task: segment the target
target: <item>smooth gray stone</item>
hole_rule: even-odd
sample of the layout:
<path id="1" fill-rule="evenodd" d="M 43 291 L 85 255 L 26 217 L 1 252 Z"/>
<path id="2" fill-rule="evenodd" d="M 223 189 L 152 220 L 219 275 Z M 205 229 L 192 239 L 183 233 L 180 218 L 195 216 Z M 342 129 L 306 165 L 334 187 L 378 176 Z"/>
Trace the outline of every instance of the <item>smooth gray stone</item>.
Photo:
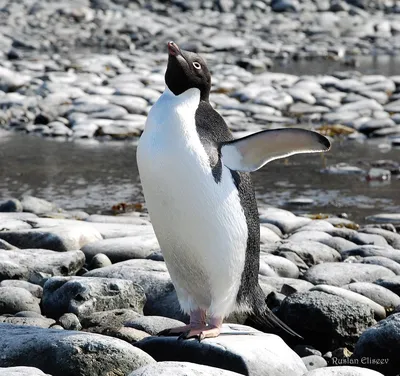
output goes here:
<path id="1" fill-rule="evenodd" d="M 378 372 L 374 371 L 370 369 L 353 366 L 336 366 L 334 367 L 330 367 L 313 370 L 303 375 L 306 376 L 385 376 Z"/>
<path id="2" fill-rule="evenodd" d="M 149 315 L 162 316 L 171 318 L 186 322 L 187 316 L 182 313 L 175 291 L 168 272 L 165 263 L 161 261 L 135 259 L 118 263 L 108 267 L 93 270 L 85 274 L 85 277 L 121 278 L 130 280 L 139 285 L 143 288 L 147 299 L 144 309 L 144 314 Z"/>
<path id="3" fill-rule="evenodd" d="M 82 326 L 80 322 L 78 317 L 73 313 L 64 313 L 58 320 L 58 321 L 62 327 L 66 330 L 76 330 L 78 331 L 82 329 Z"/>
<path id="4" fill-rule="evenodd" d="M 288 278 L 280 277 L 267 277 L 259 274 L 259 282 L 261 287 L 267 296 L 271 291 L 280 292 L 284 293 L 286 295 L 284 291 L 287 285 L 291 291 L 297 291 L 301 292 L 306 291 L 313 287 L 313 284 L 301 279 Z"/>
<path id="5" fill-rule="evenodd" d="M 323 240 L 331 238 L 331 235 L 327 234 L 326 232 L 314 230 L 311 230 L 307 231 L 298 231 L 288 237 L 288 240 L 293 242 L 312 241 L 318 242 L 321 240 Z"/>
<path id="6" fill-rule="evenodd" d="M 320 291 L 339 296 L 355 302 L 368 305 L 374 312 L 376 320 L 380 320 L 386 318 L 386 312 L 383 306 L 364 296 L 357 293 L 340 287 L 325 285 L 318 285 L 310 289 L 310 291 Z"/>
<path id="7" fill-rule="evenodd" d="M 278 227 L 284 234 L 288 234 L 301 227 L 305 225 L 311 221 L 311 219 L 303 217 L 298 217 L 292 213 L 288 211 L 280 209 L 271 208 L 269 209 L 260 210 L 260 220 L 261 224 L 265 223 L 274 225 Z"/>
<path id="8" fill-rule="evenodd" d="M 32 311 L 40 314 L 41 312 L 38 301 L 30 292 L 22 288 L 16 287 L 0 287 L 0 314 L 14 314 L 21 311 Z"/>
<path id="9" fill-rule="evenodd" d="M 347 250 L 353 249 L 358 246 L 354 243 L 348 240 L 335 236 L 333 236 L 330 238 L 318 241 L 336 250 L 340 253 L 341 253 Z"/>
<path id="10" fill-rule="evenodd" d="M 3 376 L 51 376 L 51 375 L 43 373 L 40 369 L 32 367 L 20 366 L 18 367 L 0 367 L 0 374 Z"/>
<path id="11" fill-rule="evenodd" d="M 0 281 L 0 287 L 14 287 L 23 288 L 30 292 L 33 296 L 37 298 L 41 298 L 43 293 L 43 288 L 40 286 L 26 281 L 20 280 L 4 280 Z"/>
<path id="12" fill-rule="evenodd" d="M 144 331 L 152 335 L 156 335 L 163 330 L 175 327 L 184 326 L 185 324 L 183 322 L 169 318 L 164 317 L 160 316 L 140 316 L 125 322 L 123 326 L 130 327 Z"/>
<path id="13" fill-rule="evenodd" d="M 364 245 L 342 252 L 343 260 L 351 256 L 357 256 L 366 257 L 377 256 L 386 257 L 396 262 L 400 263 L 400 251 L 396 249 L 392 249 L 385 247 L 378 246 L 372 245 Z"/>
<path id="14" fill-rule="evenodd" d="M 36 214 L 43 214 L 43 213 L 55 211 L 58 208 L 55 204 L 40 198 L 34 197 L 29 195 L 25 195 L 21 198 L 21 202 L 23 209 L 24 212 L 30 212 Z"/>
<path id="15" fill-rule="evenodd" d="M 386 257 L 380 256 L 372 256 L 368 257 L 363 257 L 361 261 L 359 262 L 366 264 L 371 264 L 380 265 L 389 269 L 393 271 L 396 275 L 400 275 L 400 264 Z"/>
<path id="16" fill-rule="evenodd" d="M 115 223 L 113 224 L 120 223 L 126 224 L 145 225 L 150 225 L 150 223 L 148 219 L 141 217 L 133 215 L 119 215 L 115 216 L 107 215 L 92 214 L 85 219 L 85 221 L 89 222 L 106 223 Z"/>
<path id="17" fill-rule="evenodd" d="M 384 247 L 388 245 L 388 244 L 385 238 L 379 235 L 375 234 L 369 234 L 356 232 L 355 234 L 348 239 L 354 243 L 361 245 L 371 245 L 382 246 Z"/>
<path id="18" fill-rule="evenodd" d="M 110 259 L 105 254 L 99 253 L 92 258 L 89 265 L 89 269 L 91 270 L 108 266 L 112 265 L 112 263 Z"/>
<path id="19" fill-rule="evenodd" d="M 76 250 L 89 243 L 102 239 L 102 237 L 96 229 L 85 226 L 80 227 L 72 225 L 70 226 L 61 226 L 57 227 L 41 228 L 22 230 L 0 232 L 0 238 L 1 238 L 19 248 L 42 248 L 62 252 Z"/>
<path id="20" fill-rule="evenodd" d="M 368 329 L 362 334 L 355 347 L 353 357 L 357 359 L 367 358 L 374 359 L 385 359 L 384 364 L 368 364 L 368 368 L 374 369 L 388 376 L 393 376 L 397 375 L 400 368 L 400 360 L 398 355 L 400 350 L 400 343 L 398 339 L 400 336 L 400 313 L 396 313 L 389 316 L 387 319 L 383 320 L 373 327 Z"/>
<path id="21" fill-rule="evenodd" d="M 368 135 L 377 130 L 386 128 L 390 128 L 395 126 L 395 124 L 393 120 L 389 118 L 384 118 L 386 119 L 372 119 L 363 124 L 359 129 L 359 131 L 363 133 Z"/>
<path id="22" fill-rule="evenodd" d="M 90 261 L 96 254 L 100 253 L 108 256 L 111 261 L 115 263 L 132 259 L 144 259 L 154 252 L 160 249 L 157 239 L 154 234 L 146 234 L 142 235 L 138 234 L 137 236 L 131 236 L 120 238 L 116 238 L 104 239 L 85 245 L 82 249 L 88 261 Z"/>
<path id="23" fill-rule="evenodd" d="M 142 288 L 131 281 L 115 278 L 61 277 L 51 277 L 45 284 L 43 290 L 42 307 L 44 314 L 55 319 L 66 313 L 74 313 L 80 318 L 97 311 L 108 309 L 131 308 L 141 314 L 146 300 L 146 299 Z"/>
<path id="24" fill-rule="evenodd" d="M 390 290 L 396 294 L 400 296 L 400 276 L 395 275 L 397 276 L 389 277 L 385 277 L 375 280 L 374 283 L 375 283 Z"/>
<path id="25" fill-rule="evenodd" d="M 68 275 L 75 274 L 84 265 L 85 259 L 84 254 L 80 251 L 57 252 L 44 249 L 23 249 L 19 250 L 0 250 L 0 280 L 13 279 L 20 279 L 27 280 L 32 282 L 36 281 L 35 276 L 39 273 L 44 273 L 49 276 L 60 275 Z"/>
<path id="26" fill-rule="evenodd" d="M 260 274 L 266 274 L 262 273 L 263 267 L 268 267 L 274 272 L 276 276 L 291 278 L 299 278 L 299 270 L 297 266 L 292 262 L 286 258 L 270 254 L 262 254 L 260 257 Z"/>
<path id="27" fill-rule="evenodd" d="M 321 356 L 315 355 L 308 355 L 310 356 L 303 357 L 302 360 L 307 368 L 308 371 L 325 367 L 327 367 L 327 363 L 325 359 Z"/>
<path id="28" fill-rule="evenodd" d="M 24 210 L 20 201 L 16 199 L 8 199 L 10 200 L 0 201 L 0 212 L 21 212 Z"/>
<path id="29" fill-rule="evenodd" d="M 219 368 L 188 362 L 180 361 L 182 362 L 165 361 L 161 362 L 158 362 L 154 364 L 143 367 L 129 374 L 129 376 L 157 376 L 161 375 L 182 376 L 236 376 L 240 375 L 240 374 Z"/>
<path id="30" fill-rule="evenodd" d="M 12 366 L 22 365 L 36 367 L 54 376 L 74 376 L 78 375 L 93 376 L 119 374 L 126 374 L 155 361 L 151 357 L 139 349 L 134 347 L 126 342 L 118 339 L 96 334 L 53 329 L 43 329 L 34 327 L 16 326 L 3 323 L 0 327 L 0 348 L 2 348 L 2 355 L 1 364 Z"/>
<path id="31" fill-rule="evenodd" d="M 33 213 L 21 212 L 0 212 L 0 221 L 8 220 L 8 219 L 28 221 L 31 220 L 39 218 Z"/>
<path id="32" fill-rule="evenodd" d="M 312 220 L 312 221 L 305 225 L 294 231 L 294 233 L 297 233 L 305 231 L 310 231 L 327 232 L 327 233 L 331 230 L 335 228 L 332 223 L 326 220 Z"/>
<path id="33" fill-rule="evenodd" d="M 379 235 L 385 238 L 388 243 L 389 244 L 394 248 L 400 250 L 400 234 L 394 233 L 390 231 L 384 229 L 378 228 L 365 227 L 360 230 L 360 231 L 364 233 L 373 234 Z"/>
<path id="34" fill-rule="evenodd" d="M 395 274 L 390 270 L 384 267 L 376 265 L 345 263 L 333 263 L 329 262 L 312 266 L 304 275 L 304 279 L 314 284 L 327 284 L 333 286 L 341 286 L 353 282 L 373 282 L 380 278 L 385 278 L 395 276 Z"/>
<path id="35" fill-rule="evenodd" d="M 250 370 L 252 375 L 263 375 L 267 369 L 271 376 L 285 375 L 290 376 L 303 375 L 306 369 L 300 357 L 286 345 L 281 338 L 275 335 L 262 333 L 252 328 L 241 325 L 229 324 L 224 324 L 222 330 L 223 335 L 216 338 L 206 339 L 200 342 L 196 340 L 178 341 L 173 337 L 148 337 L 134 345 L 147 352 L 158 361 L 187 361 L 220 368 L 246 375 Z"/>
<path id="36" fill-rule="evenodd" d="M 262 244 L 275 242 L 279 242 L 281 239 L 274 231 L 262 225 L 260 225 L 260 243 Z"/>
<path id="37" fill-rule="evenodd" d="M 289 111 L 290 114 L 294 115 L 298 114 L 298 115 L 319 113 L 321 114 L 325 113 L 330 112 L 330 109 L 324 106 L 310 105 L 305 103 L 299 102 L 296 103 L 290 106 Z"/>
<path id="38" fill-rule="evenodd" d="M 334 295 L 319 291 L 306 291 L 308 292 L 295 293 L 287 297 L 283 302 L 279 310 L 279 317 L 290 327 L 305 338 L 307 342 L 324 352 L 334 348 L 350 346 L 354 346 L 360 335 L 363 331 L 374 323 L 374 315 L 373 311 L 369 306 Z"/>
<path id="39" fill-rule="evenodd" d="M 21 220 L 13 219 L 6 219 L 1 222 L 1 230 L 4 231 L 14 231 L 30 229 L 33 228 L 26 222 Z"/>
<path id="40" fill-rule="evenodd" d="M 55 320 L 44 317 L 43 316 L 39 317 L 19 317 L 21 316 L 8 317 L 0 316 L 0 323 L 10 324 L 18 326 L 30 326 L 43 328 L 47 328 L 51 327 L 56 323 Z"/>
<path id="41" fill-rule="evenodd" d="M 385 111 L 389 112 L 390 113 L 400 113 L 400 99 L 397 100 L 393 101 L 392 101 L 385 105 L 384 107 Z"/>
<path id="42" fill-rule="evenodd" d="M 388 289 L 379 285 L 373 283 L 363 282 L 356 282 L 342 286 L 342 288 L 348 289 L 357 293 L 365 296 L 386 308 L 394 308 L 400 305 L 400 297 Z"/>
<path id="43" fill-rule="evenodd" d="M 392 223 L 400 223 L 400 213 L 382 213 L 374 215 L 373 215 L 366 217 L 366 220 L 375 222 Z M 400 99 L 399 102 L 400 104 Z"/>

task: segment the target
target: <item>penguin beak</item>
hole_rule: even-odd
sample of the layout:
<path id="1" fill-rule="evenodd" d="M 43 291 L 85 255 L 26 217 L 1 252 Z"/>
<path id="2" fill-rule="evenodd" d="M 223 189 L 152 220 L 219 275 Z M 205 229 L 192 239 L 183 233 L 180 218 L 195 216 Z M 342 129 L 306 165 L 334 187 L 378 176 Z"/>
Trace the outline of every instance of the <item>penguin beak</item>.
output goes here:
<path id="1" fill-rule="evenodd" d="M 181 52 L 177 44 L 172 41 L 171 41 L 167 43 L 168 51 L 168 52 L 170 56 L 176 56 L 181 55 Z"/>

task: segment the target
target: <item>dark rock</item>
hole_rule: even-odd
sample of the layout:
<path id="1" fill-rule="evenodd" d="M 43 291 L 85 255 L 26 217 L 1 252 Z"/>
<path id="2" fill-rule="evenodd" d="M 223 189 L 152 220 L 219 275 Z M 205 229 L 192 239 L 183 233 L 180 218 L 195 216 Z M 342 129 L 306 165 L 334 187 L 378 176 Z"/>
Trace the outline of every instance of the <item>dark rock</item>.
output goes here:
<path id="1" fill-rule="evenodd" d="M 121 340 L 96 334 L 61 330 L 18 326 L 3 324 L 0 328 L 0 348 L 2 348 L 2 354 L 0 365 L 9 367 L 22 365 L 36 367 L 54 376 L 74 376 L 78 375 L 93 376 L 99 376 L 127 374 L 141 367 L 154 362 L 151 357 L 139 349 Z"/>
<path id="2" fill-rule="evenodd" d="M 309 292 L 296 293 L 289 296 L 285 299 L 280 308 L 279 314 L 283 321 L 298 333 L 304 337 L 307 342 L 324 351 L 335 347 L 348 346 L 352 347 L 365 329 L 374 324 L 374 315 L 372 309 L 365 305 L 337 296 L 318 291 L 307 291 Z"/>
<path id="3" fill-rule="evenodd" d="M 43 290 L 42 307 L 43 311 L 47 316 L 56 318 L 65 313 L 74 313 L 80 318 L 97 311 L 124 308 L 132 308 L 141 314 L 145 301 L 145 296 L 141 287 L 127 280 L 119 279 L 76 277 L 53 277 L 46 282 Z"/>
<path id="4" fill-rule="evenodd" d="M 39 313 L 41 312 L 37 299 L 29 292 L 23 288 L 13 287 L 0 287 L 0 314 L 5 314 L 7 313 L 14 314 L 21 311 L 33 311 Z"/>
<path id="5" fill-rule="evenodd" d="M 378 279 L 373 282 L 388 289 L 396 294 L 400 296 L 400 276 L 394 276 L 392 277 L 386 277 Z"/>
<path id="6" fill-rule="evenodd" d="M 149 337 L 135 344 L 135 345 L 148 353 L 158 361 L 186 361 L 233 371 L 244 375 L 250 369 L 254 375 L 263 374 L 267 368 L 270 375 L 301 375 L 307 370 L 300 358 L 285 344 L 281 338 L 275 335 L 262 333 L 246 326 L 224 324 L 223 329 L 224 335 L 211 339 L 206 339 L 200 342 L 195 340 L 185 341 L 178 341 L 173 337 Z"/>
<path id="7" fill-rule="evenodd" d="M 10 200 L 2 201 L 0 203 L 0 212 L 21 212 L 24 210 L 20 201 L 16 199 L 8 199 Z"/>

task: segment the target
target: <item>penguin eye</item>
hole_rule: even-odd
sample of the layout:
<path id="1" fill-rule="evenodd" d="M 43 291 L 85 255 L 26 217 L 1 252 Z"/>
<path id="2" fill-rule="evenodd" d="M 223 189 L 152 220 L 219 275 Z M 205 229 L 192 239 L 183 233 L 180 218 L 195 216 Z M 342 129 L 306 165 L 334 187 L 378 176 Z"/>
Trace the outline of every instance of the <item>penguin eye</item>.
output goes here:
<path id="1" fill-rule="evenodd" d="M 201 69 L 201 64 L 197 62 L 193 62 L 193 66 L 197 69 Z"/>

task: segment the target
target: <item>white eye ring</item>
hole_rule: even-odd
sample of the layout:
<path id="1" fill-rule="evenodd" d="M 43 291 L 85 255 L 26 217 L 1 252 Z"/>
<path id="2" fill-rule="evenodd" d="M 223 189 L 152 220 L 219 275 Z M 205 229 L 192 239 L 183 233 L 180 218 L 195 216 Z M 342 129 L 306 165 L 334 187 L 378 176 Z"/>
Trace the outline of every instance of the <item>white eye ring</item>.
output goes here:
<path id="1" fill-rule="evenodd" d="M 201 69 L 201 64 L 197 62 L 193 62 L 193 66 L 197 69 Z"/>

